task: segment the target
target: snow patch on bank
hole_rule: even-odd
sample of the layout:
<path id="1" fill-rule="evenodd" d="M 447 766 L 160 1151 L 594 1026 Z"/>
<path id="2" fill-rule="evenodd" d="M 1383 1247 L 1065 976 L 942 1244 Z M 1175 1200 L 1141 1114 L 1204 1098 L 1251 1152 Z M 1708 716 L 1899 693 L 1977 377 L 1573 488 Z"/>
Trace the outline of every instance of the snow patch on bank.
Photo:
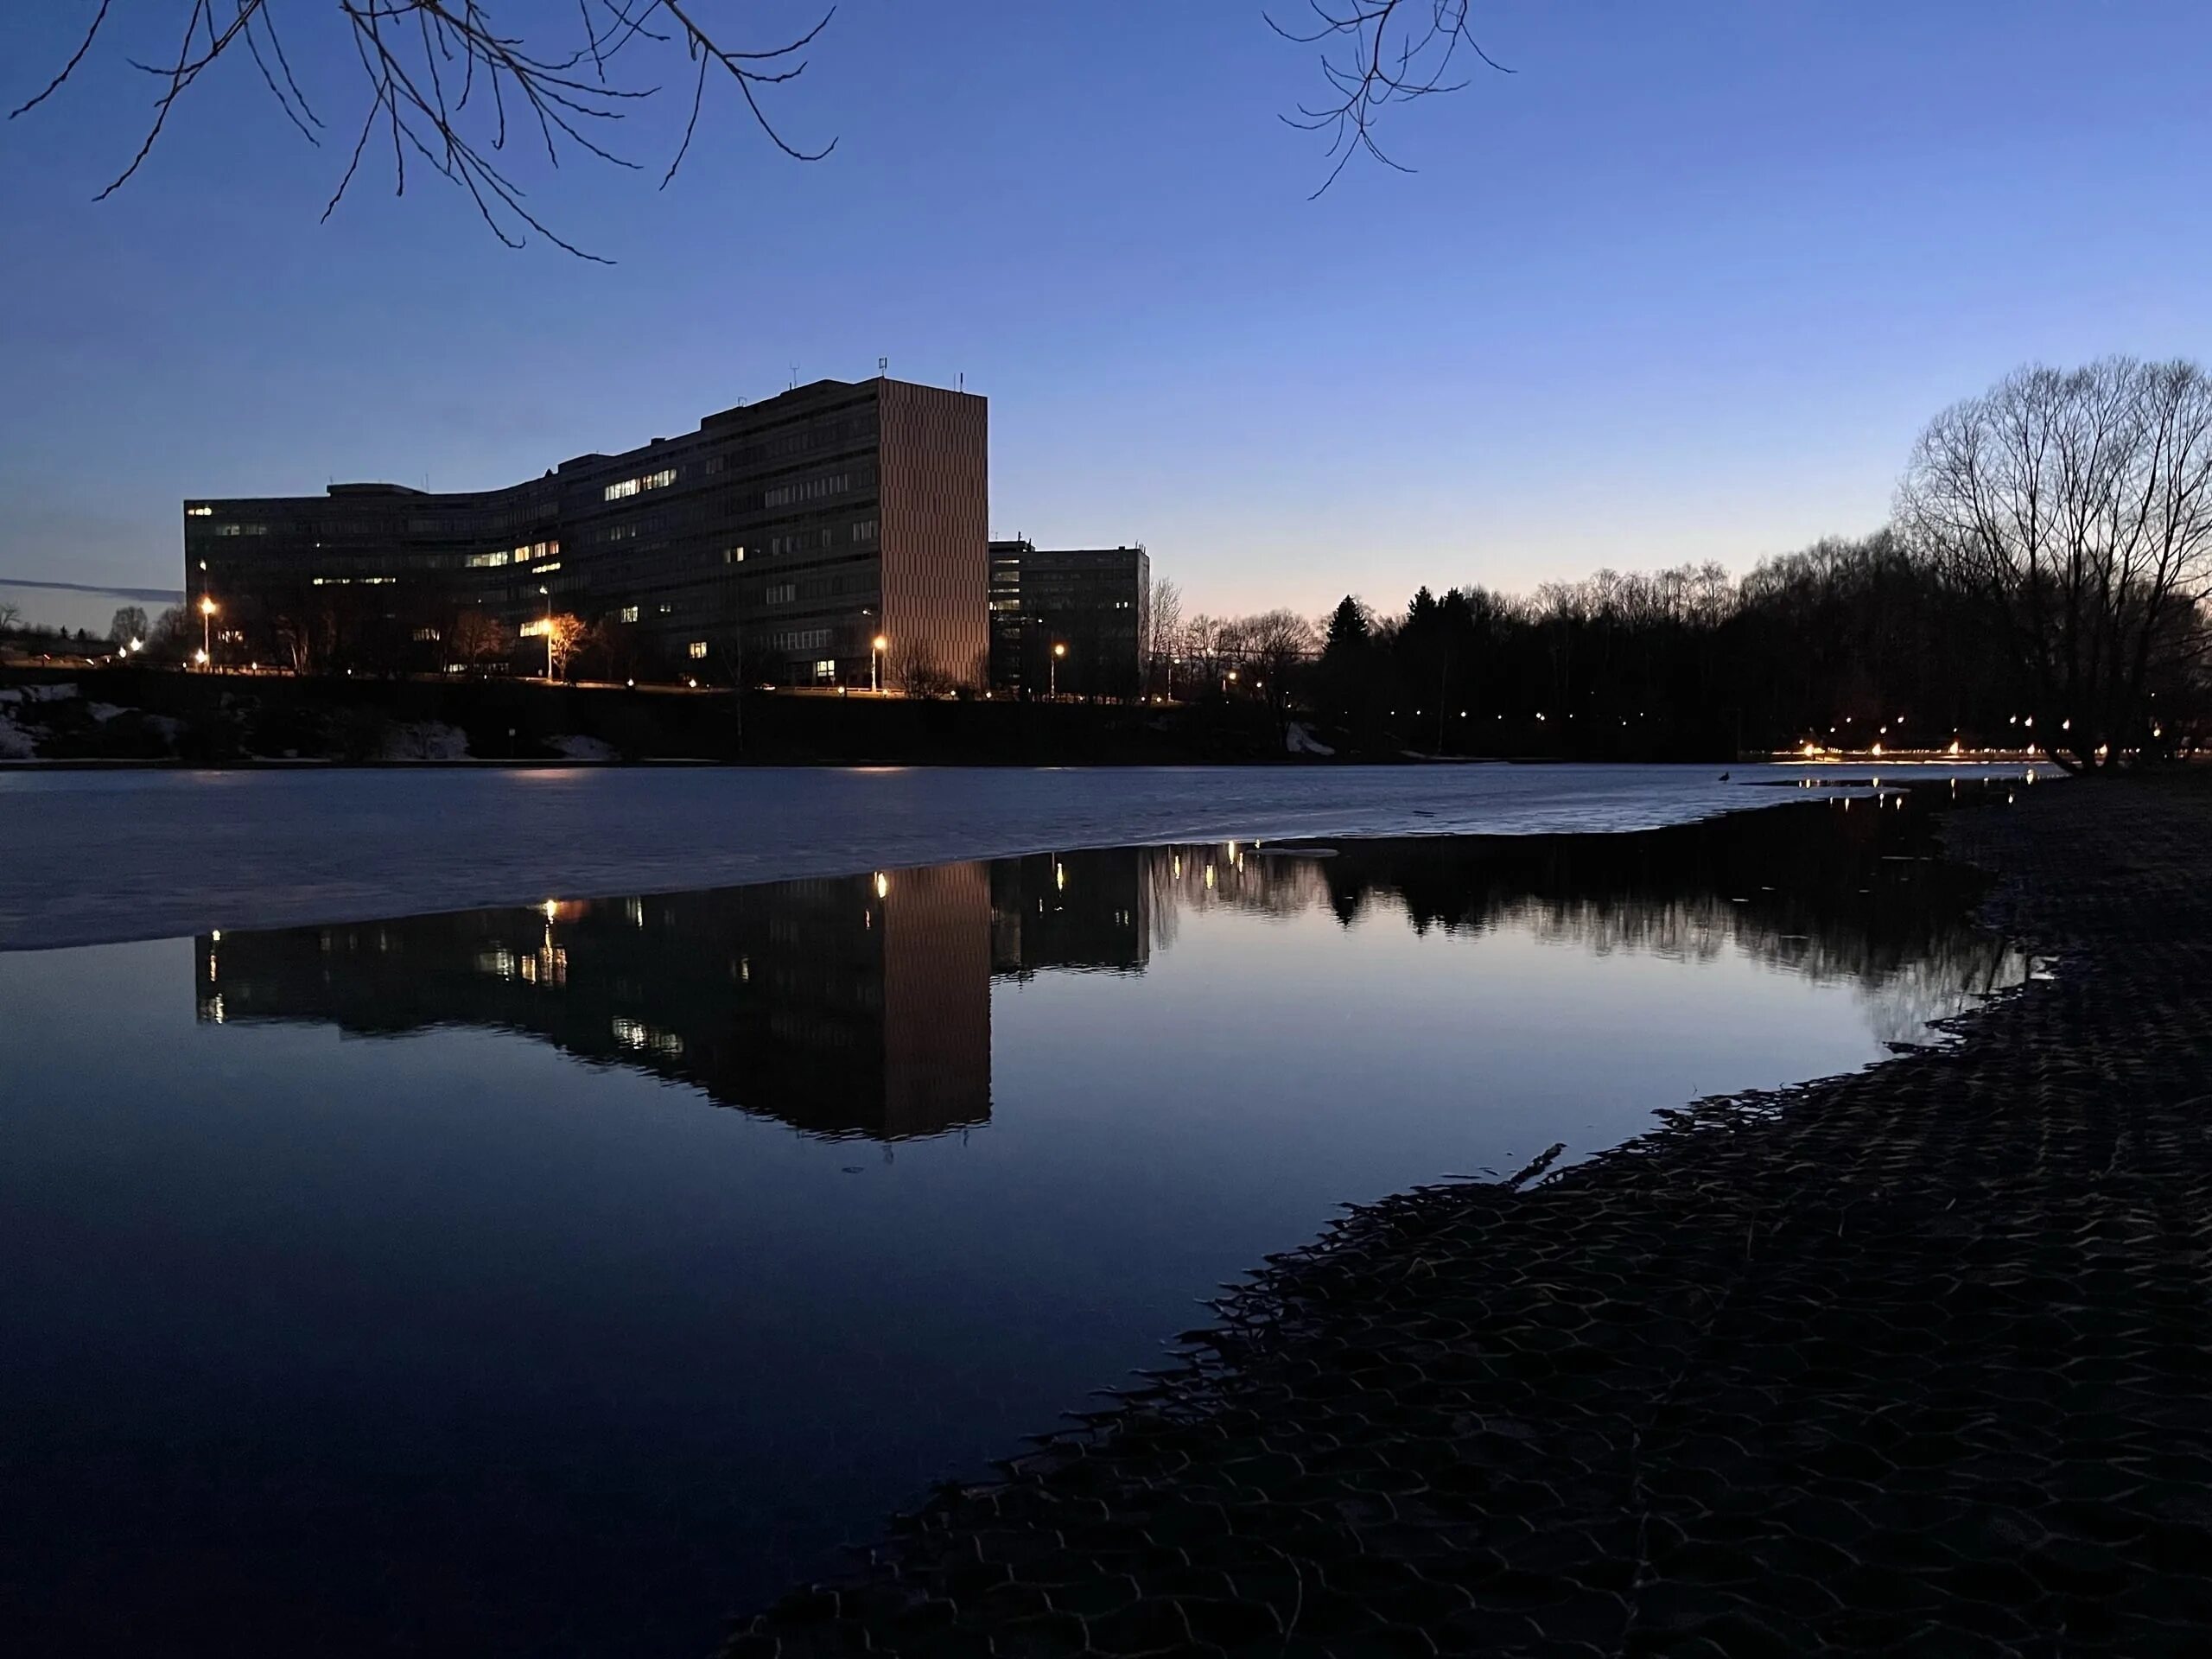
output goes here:
<path id="1" fill-rule="evenodd" d="M 612 745 L 599 738 L 580 734 L 563 734 L 546 739 L 546 746 L 567 759 L 585 762 L 608 762 L 617 759 L 617 752 Z"/>
<path id="2" fill-rule="evenodd" d="M 387 760 L 449 761 L 467 759 L 469 753 L 466 733 L 449 724 L 434 720 L 398 723 L 385 732 L 378 757 Z"/>

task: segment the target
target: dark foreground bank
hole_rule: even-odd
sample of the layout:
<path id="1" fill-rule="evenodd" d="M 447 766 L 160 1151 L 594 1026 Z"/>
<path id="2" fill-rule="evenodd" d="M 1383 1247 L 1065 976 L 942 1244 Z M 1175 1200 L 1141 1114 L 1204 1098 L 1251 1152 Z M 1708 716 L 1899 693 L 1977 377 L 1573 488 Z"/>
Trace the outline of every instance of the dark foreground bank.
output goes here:
<path id="1" fill-rule="evenodd" d="M 1956 1044 L 1785 1094 L 1702 1103 L 1648 1138 L 1548 1180 L 1428 1188 L 1357 1212 L 1314 1249 L 1274 1262 L 1191 1339 L 1190 1360 L 1090 1424 L 913 1516 L 850 1584 L 794 1595 L 735 1637 L 732 1655 L 824 1653 L 2196 1653 L 2212 1621 L 2212 776 L 2023 791 L 2017 807 L 1958 813 L 1947 827 L 1953 850 L 2000 874 L 1994 919 L 2056 955 L 2055 973 L 1967 1020 Z"/>

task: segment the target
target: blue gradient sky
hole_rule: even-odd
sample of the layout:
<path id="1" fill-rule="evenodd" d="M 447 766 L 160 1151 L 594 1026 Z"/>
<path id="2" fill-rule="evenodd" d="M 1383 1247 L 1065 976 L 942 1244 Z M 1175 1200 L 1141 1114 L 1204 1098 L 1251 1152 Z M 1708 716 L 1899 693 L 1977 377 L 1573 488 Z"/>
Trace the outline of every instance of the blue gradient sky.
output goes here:
<path id="1" fill-rule="evenodd" d="M 2173 3 L 1500 3 L 1483 39 L 1516 73 L 1395 116 L 1387 136 L 1413 176 L 1357 165 L 1318 203 L 1320 148 L 1274 118 L 1319 85 L 1312 53 L 1271 35 L 1255 5 L 1223 0 L 845 0 L 805 79 L 776 105 L 797 138 L 838 137 L 832 160 L 804 167 L 771 153 L 725 105 L 671 188 L 578 163 L 533 194 L 561 230 L 620 260 L 612 269 L 494 244 L 454 191 L 423 178 L 398 202 L 377 165 L 328 225 L 315 222 L 344 156 L 300 143 L 244 60 L 204 84 L 137 181 L 103 205 L 87 200 L 133 147 L 147 87 L 111 57 L 37 115 L 0 126 L 0 330 L 10 394 L 0 406 L 0 575 L 174 586 L 182 495 L 315 491 L 334 475 L 474 488 L 514 481 L 575 453 L 637 443 L 800 378 L 893 372 L 991 397 L 993 528 L 1064 543 L 1144 540 L 1194 609 L 1323 608 L 1347 588 L 1394 608 L 1418 582 L 1502 585 L 1712 556 L 1736 569 L 1821 535 L 1878 524 L 1907 445 L 1929 415 L 2024 360 L 2125 353 L 2212 357 L 2212 121 L 2202 90 L 2212 7 Z M 16 103 L 67 51 L 86 6 L 45 0 L 0 19 L 0 93 Z M 327 52 L 302 67 L 334 129 L 356 118 L 349 60 Z M 648 118 L 628 147 L 664 160 L 669 129 Z M 290 31 L 302 56 L 325 8 L 303 6 Z"/>

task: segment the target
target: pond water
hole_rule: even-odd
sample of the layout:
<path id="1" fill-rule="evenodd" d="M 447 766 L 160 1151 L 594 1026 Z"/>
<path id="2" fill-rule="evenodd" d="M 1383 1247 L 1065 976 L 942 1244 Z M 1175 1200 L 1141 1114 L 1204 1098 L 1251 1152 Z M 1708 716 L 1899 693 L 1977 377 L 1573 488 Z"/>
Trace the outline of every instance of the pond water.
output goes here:
<path id="1" fill-rule="evenodd" d="M 974 1475 L 1205 1319 L 1196 1300 L 1354 1203 L 1439 1178 L 1507 1176 L 1559 1141 L 1567 1163 L 1642 1132 L 1656 1108 L 1857 1067 L 2024 974 L 2021 954 L 1968 925 L 1976 882 L 1931 857 L 1923 815 L 1896 797 L 1785 806 L 1639 834 L 1173 846 L 1048 855 L 738 887 L 0 956 L 10 1067 L 1 1175 L 0 1611 L 18 1651 L 705 1655 L 730 1617 L 824 1569 L 939 1478 Z"/>

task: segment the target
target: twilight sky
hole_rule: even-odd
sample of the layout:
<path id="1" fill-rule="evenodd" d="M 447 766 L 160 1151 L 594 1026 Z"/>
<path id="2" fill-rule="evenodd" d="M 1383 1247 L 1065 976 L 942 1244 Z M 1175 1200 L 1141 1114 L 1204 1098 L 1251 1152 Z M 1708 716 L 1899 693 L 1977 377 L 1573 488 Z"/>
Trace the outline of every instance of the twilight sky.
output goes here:
<path id="1" fill-rule="evenodd" d="M 681 108 L 647 113 L 614 142 L 649 164 L 641 176 L 587 162 L 520 168 L 554 226 L 619 264 L 499 247 L 450 187 L 413 170 L 401 201 L 378 151 L 329 224 L 316 223 L 360 115 L 350 48 L 314 3 L 283 6 L 296 65 L 334 133 L 319 151 L 301 143 L 243 57 L 197 87 L 139 177 L 105 204 L 88 200 L 135 149 L 149 88 L 109 49 L 54 102 L 0 129 L 0 343 L 10 394 L 0 406 L 0 585 L 10 576 L 145 587 L 179 582 L 182 496 L 315 492 L 334 477 L 474 489 L 518 480 L 576 453 L 627 447 L 799 379 L 891 372 L 991 397 L 993 530 L 1062 544 L 1143 541 L 1194 610 L 1323 609 L 1347 589 L 1394 609 L 1419 582 L 1524 588 L 1550 578 L 1713 556 L 1737 569 L 1824 533 L 1878 524 L 1907 446 L 1928 416 L 2027 359 L 2071 361 L 2112 352 L 2212 358 L 2210 9 L 2197 0 L 1945 0 L 1872 7 L 1861 0 L 1503 0 L 1481 37 L 1516 73 L 1392 115 L 1382 136 L 1413 175 L 1356 163 L 1320 201 L 1321 144 L 1275 117 L 1320 87 L 1313 53 L 1272 35 L 1249 0 L 843 0 L 802 83 L 772 103 L 795 140 L 839 139 L 828 162 L 786 161 L 719 99 L 677 181 L 656 192 Z M 67 54 L 92 0 L 0 9 L 0 100 L 20 103 Z M 798 0 L 709 7 L 736 20 L 800 16 Z M 174 49 L 166 11 L 157 33 L 118 36 L 146 54 Z M 14 594 L 33 617 L 64 618 L 52 591 Z M 545 0 L 506 0 L 500 16 L 565 16 Z"/>

